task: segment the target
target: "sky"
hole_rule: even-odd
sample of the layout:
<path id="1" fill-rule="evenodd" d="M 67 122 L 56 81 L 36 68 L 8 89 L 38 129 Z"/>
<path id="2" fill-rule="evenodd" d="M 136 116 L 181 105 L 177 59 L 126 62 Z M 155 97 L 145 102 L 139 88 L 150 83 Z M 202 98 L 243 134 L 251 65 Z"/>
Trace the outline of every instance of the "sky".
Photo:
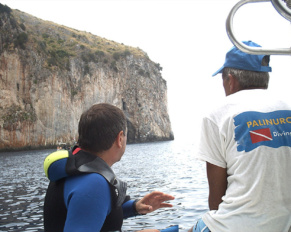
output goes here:
<path id="1" fill-rule="evenodd" d="M 200 123 L 203 112 L 210 109 L 225 98 L 224 91 L 222 85 L 221 76 L 212 77 L 213 73 L 223 65 L 226 52 L 233 46 L 226 33 L 226 19 L 230 11 L 238 1 L 234 0 L 0 0 L 0 3 L 30 14 L 36 17 L 79 30 L 84 31 L 133 47 L 138 47 L 147 53 L 151 60 L 160 64 L 163 69 L 162 76 L 167 81 L 168 91 L 168 107 L 175 139 L 183 138 L 193 141 L 198 134 Z M 260 3 L 250 3 L 240 7 L 234 17 L 234 31 L 236 36 L 240 41 L 251 40 L 264 47 L 279 48 L 289 48 L 291 43 L 291 24 L 277 12 L 270 1 Z M 272 72 L 269 87 L 275 93 L 290 93 L 291 79 L 291 56 L 273 55 L 271 59 Z"/>

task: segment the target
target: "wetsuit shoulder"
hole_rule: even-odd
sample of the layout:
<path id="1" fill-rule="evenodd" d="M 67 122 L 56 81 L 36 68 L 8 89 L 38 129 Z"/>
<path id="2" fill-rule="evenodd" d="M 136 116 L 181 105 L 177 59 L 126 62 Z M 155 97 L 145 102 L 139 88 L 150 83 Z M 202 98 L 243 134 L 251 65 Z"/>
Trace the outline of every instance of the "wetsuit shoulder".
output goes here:
<path id="1" fill-rule="evenodd" d="M 108 214 L 110 213 L 111 209 L 111 196 L 110 187 L 108 183 L 102 175 L 95 173 L 89 174 L 84 174 L 76 176 L 67 177 L 64 186 L 64 196 L 65 204 L 67 208 L 67 217 L 64 231 L 82 231 L 91 232 L 100 231 Z"/>

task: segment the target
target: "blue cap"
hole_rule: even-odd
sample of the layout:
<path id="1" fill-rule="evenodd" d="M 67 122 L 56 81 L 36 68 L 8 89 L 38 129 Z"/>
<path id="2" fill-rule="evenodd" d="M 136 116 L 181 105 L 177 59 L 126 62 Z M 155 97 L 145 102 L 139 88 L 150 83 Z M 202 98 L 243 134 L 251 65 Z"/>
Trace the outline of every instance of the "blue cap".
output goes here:
<path id="1" fill-rule="evenodd" d="M 261 72 L 270 72 L 272 71 L 271 67 L 267 66 L 262 66 L 262 59 L 267 55 L 254 55 L 245 53 L 241 51 L 236 47 L 235 46 L 230 49 L 226 55 L 225 62 L 223 66 L 211 76 L 214 76 L 218 74 L 218 73 L 222 73 L 223 69 L 226 67 L 244 70 L 254 71 Z M 251 47 L 261 47 L 261 46 L 251 41 L 243 41 L 243 43 Z"/>

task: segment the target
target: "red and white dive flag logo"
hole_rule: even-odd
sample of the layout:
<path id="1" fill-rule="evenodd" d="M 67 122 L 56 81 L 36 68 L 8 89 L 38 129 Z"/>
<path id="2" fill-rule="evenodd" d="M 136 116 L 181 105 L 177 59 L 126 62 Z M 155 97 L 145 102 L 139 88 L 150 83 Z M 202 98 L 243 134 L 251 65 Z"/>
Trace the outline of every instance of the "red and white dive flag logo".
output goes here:
<path id="1" fill-rule="evenodd" d="M 252 131 L 250 131 L 251 140 L 253 144 L 256 143 L 264 141 L 269 141 L 273 140 L 271 133 L 270 128 L 263 128 L 265 129 L 260 129 Z"/>

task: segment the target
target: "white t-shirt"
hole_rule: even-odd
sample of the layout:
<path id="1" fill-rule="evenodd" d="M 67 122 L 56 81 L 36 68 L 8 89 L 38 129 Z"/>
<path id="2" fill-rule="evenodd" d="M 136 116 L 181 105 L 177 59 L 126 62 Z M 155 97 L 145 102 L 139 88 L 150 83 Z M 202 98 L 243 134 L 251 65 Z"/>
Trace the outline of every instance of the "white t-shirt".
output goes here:
<path id="1" fill-rule="evenodd" d="M 249 232 L 284 232 L 291 231 L 291 98 L 281 101 L 275 100 L 276 96 L 272 95 L 266 90 L 244 90 L 228 96 L 225 103 L 203 119 L 200 144 L 197 158 L 227 169 L 228 177 L 228 184 L 225 196 L 222 197 L 223 202 L 219 206 L 218 210 L 212 210 L 203 215 L 203 220 L 212 232 Z"/>

